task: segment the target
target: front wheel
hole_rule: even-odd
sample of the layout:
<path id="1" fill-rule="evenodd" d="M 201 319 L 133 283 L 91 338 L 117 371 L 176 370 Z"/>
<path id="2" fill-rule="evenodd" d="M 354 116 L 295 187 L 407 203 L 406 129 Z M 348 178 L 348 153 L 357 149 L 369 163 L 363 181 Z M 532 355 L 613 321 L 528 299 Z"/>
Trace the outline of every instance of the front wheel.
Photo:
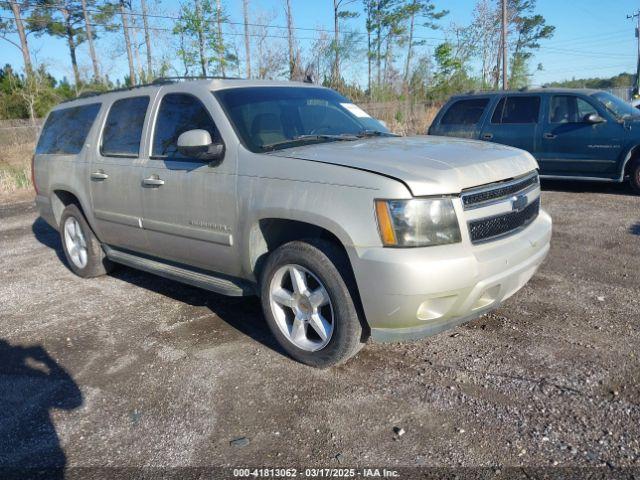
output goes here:
<path id="1" fill-rule="evenodd" d="M 269 256 L 261 277 L 261 303 L 268 325 L 279 343 L 290 356 L 301 362 L 315 367 L 324 368 L 344 362 L 357 353 L 364 343 L 363 330 L 354 299 L 357 295 L 354 281 L 345 253 L 332 243 L 320 240 L 290 242 L 280 247 Z"/>
<path id="2" fill-rule="evenodd" d="M 631 166 L 630 177 L 630 184 L 632 189 L 636 194 L 640 194 L 640 160 L 638 160 Z"/>

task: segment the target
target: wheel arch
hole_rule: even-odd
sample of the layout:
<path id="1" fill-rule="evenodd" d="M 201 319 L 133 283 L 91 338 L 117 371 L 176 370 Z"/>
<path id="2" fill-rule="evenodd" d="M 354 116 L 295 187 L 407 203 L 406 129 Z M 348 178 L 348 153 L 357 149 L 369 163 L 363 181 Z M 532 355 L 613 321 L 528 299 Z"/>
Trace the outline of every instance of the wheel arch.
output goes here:
<path id="1" fill-rule="evenodd" d="M 623 162 L 622 167 L 620 173 L 620 182 L 624 181 L 626 177 L 630 175 L 631 169 L 636 162 L 640 160 L 640 143 L 631 147 L 628 151 Z"/>
<path id="2" fill-rule="evenodd" d="M 339 249 L 345 258 L 347 271 L 342 274 L 347 275 L 351 279 L 344 279 L 347 284 L 353 285 L 352 296 L 363 330 L 363 339 L 367 339 L 370 334 L 370 327 L 363 307 L 358 285 L 350 255 L 351 245 L 340 238 L 340 234 L 331 230 L 325 225 L 319 225 L 296 219 L 277 217 L 265 217 L 257 221 L 252 227 L 249 234 L 249 259 L 253 276 L 259 283 L 262 270 L 269 254 L 280 246 L 292 241 L 310 239 L 319 239 L 330 242 Z"/>
<path id="3" fill-rule="evenodd" d="M 51 205 L 56 223 L 59 225 L 63 211 L 68 205 L 75 204 L 82 212 L 85 216 L 87 218 L 84 208 L 78 196 L 70 190 L 65 188 L 56 188 L 52 190 L 51 201 Z"/>
<path id="4" fill-rule="evenodd" d="M 256 280 L 259 280 L 263 265 L 268 255 L 280 246 L 291 241 L 312 238 L 319 238 L 333 243 L 343 251 L 349 261 L 349 266 L 353 270 L 350 262 L 348 250 L 340 235 L 323 225 L 296 219 L 271 216 L 267 216 L 256 221 L 250 229 L 248 237 L 248 253 L 247 257 L 249 263 L 248 268 L 253 274 Z"/>

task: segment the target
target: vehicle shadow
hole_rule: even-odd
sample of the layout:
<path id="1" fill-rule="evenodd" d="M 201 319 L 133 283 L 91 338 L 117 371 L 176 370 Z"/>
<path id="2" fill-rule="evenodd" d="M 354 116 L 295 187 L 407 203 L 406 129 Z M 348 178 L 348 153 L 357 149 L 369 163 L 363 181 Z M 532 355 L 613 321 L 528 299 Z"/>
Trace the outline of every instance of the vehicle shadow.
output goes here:
<path id="1" fill-rule="evenodd" d="M 66 264 L 66 259 L 63 250 L 59 232 L 53 228 L 40 217 L 38 217 L 32 225 L 32 231 L 36 239 L 41 243 L 51 249 L 54 250 L 59 260 Z"/>
<path id="2" fill-rule="evenodd" d="M 602 193 L 618 195 L 631 196 L 636 195 L 627 182 L 623 183 L 597 182 L 541 179 L 541 187 L 543 191 L 571 192 L 582 193 Z"/>
<path id="3" fill-rule="evenodd" d="M 276 341 L 268 327 L 262 313 L 259 299 L 255 297 L 229 297 L 221 295 L 148 273 L 123 266 L 119 266 L 109 275 L 114 278 L 173 299 L 179 302 L 194 306 L 206 307 L 213 313 L 234 329 L 282 355 L 286 356 L 285 352 Z M 58 232 L 39 217 L 31 227 L 37 241 L 55 251 L 60 261 L 67 265 Z"/>
<path id="4" fill-rule="evenodd" d="M 232 297 L 221 295 L 131 268 L 124 266 L 120 266 L 110 274 L 111 277 L 154 292 L 192 306 L 206 307 L 231 327 L 246 336 L 281 354 L 286 356 L 285 352 L 280 348 L 268 327 L 263 315 L 259 299 L 253 296 L 241 297 Z"/>
<path id="5" fill-rule="evenodd" d="M 66 458 L 50 415 L 51 409 L 73 410 L 81 406 L 83 402 L 82 394 L 78 386 L 66 370 L 56 363 L 42 346 L 30 346 L 12 345 L 6 341 L 0 339 L 0 477 L 4 479 L 63 479 Z"/>

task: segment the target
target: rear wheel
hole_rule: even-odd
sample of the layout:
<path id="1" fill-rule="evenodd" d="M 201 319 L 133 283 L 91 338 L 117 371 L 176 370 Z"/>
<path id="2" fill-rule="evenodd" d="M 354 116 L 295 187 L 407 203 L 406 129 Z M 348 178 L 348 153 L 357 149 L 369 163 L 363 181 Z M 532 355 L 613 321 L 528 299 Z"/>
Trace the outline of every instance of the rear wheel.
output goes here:
<path id="1" fill-rule="evenodd" d="M 354 299 L 355 295 L 355 283 L 343 251 L 332 243 L 320 240 L 290 242 L 280 247 L 270 255 L 265 265 L 261 279 L 261 298 L 263 310 L 269 327 L 280 344 L 289 355 L 300 362 L 316 367 L 323 368 L 342 363 L 357 353 L 363 344 L 363 330 Z"/>
<path id="2" fill-rule="evenodd" d="M 86 278 L 94 277 L 106 274 L 113 269 L 113 264 L 106 256 L 100 244 L 88 224 L 82 212 L 74 203 L 64 209 L 61 217 L 60 232 L 64 252 L 69 267 L 76 275 Z"/>
<path id="3" fill-rule="evenodd" d="M 640 160 L 636 160 L 634 164 L 631 166 L 630 173 L 630 184 L 633 190 L 636 194 L 640 194 Z"/>

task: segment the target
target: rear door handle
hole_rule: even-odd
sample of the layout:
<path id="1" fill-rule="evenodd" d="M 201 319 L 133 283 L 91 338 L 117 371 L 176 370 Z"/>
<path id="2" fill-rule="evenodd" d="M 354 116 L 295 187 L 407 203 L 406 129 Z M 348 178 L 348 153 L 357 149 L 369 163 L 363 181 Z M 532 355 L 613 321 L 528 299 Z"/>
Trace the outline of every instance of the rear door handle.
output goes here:
<path id="1" fill-rule="evenodd" d="M 543 136 L 546 139 L 554 139 L 558 136 L 557 135 L 550 133 L 544 133 Z"/>
<path id="2" fill-rule="evenodd" d="M 101 170 L 97 170 L 99 171 L 93 172 L 89 175 L 92 180 L 99 181 L 106 180 L 109 176 Z"/>
<path id="3" fill-rule="evenodd" d="M 164 185 L 164 180 L 160 179 L 156 176 L 150 176 L 152 177 L 145 178 L 142 182 L 143 186 L 158 187 Z"/>
<path id="4" fill-rule="evenodd" d="M 489 140 L 493 139 L 493 134 L 489 133 L 486 133 L 482 135 L 482 138 L 488 140 Z"/>

